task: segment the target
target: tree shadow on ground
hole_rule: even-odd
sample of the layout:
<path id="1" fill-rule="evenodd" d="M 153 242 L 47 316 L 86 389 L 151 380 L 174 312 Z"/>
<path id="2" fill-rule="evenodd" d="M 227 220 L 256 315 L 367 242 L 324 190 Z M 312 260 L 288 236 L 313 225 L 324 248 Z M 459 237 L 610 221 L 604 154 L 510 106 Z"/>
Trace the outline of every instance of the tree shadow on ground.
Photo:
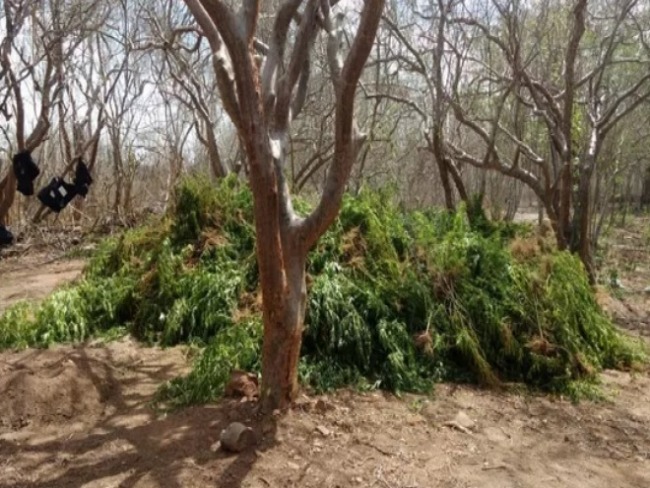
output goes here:
<path id="1" fill-rule="evenodd" d="M 276 445 L 276 425 L 274 420 L 258 415 L 255 403 L 226 400 L 214 405 L 191 407 L 170 413 L 155 412 L 150 406 L 151 392 L 138 393 L 138 383 L 149 382 L 156 385 L 174 376 L 170 366 L 163 362 L 142 361 L 130 367 L 132 374 L 127 378 L 119 378 L 119 369 L 114 367 L 112 352 L 107 349 L 101 360 L 90 356 L 83 346 L 68 355 L 81 373 L 90 379 L 105 405 L 107 414 L 86 425 L 84 431 L 71 433 L 62 428 L 53 435 L 39 436 L 36 432 L 28 439 L 12 440 L 11 436 L 0 437 L 0 458 L 26 476 L 18 483 L 0 480 L 0 488 L 19 487 L 27 488 L 78 487 L 97 480 L 111 480 L 110 485 L 129 488 L 141 483 L 146 486 L 158 486 L 168 488 L 181 488 L 188 485 L 199 486 L 240 487 L 257 460 L 258 453 Z M 220 451 L 214 452 L 210 449 L 218 439 L 221 431 L 234 420 L 254 428 L 258 441 L 257 446 L 234 456 Z"/>

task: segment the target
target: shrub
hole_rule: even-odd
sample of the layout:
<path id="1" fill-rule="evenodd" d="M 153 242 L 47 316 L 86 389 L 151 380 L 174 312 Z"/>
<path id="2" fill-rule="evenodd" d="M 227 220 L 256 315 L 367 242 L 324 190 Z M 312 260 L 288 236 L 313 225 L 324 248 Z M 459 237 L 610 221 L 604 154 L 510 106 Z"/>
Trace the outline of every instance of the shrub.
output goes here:
<path id="1" fill-rule="evenodd" d="M 390 193 L 364 191 L 355 198 L 345 197 L 339 218 L 310 253 L 307 270 L 310 277 L 307 314 L 300 368 L 301 380 L 319 391 L 353 383 L 365 388 L 383 388 L 395 391 L 426 391 L 438 380 L 472 381 L 488 385 L 519 381 L 544 390 L 571 393 L 583 390 L 603 367 L 627 368 L 643 358 L 640 348 L 623 337 L 598 308 L 580 261 L 569 254 L 550 250 L 521 253 L 507 241 L 519 231 L 518 227 L 488 221 L 475 201 L 468 212 L 405 212 L 393 203 Z M 190 341 L 206 346 L 189 375 L 165 385 L 158 398 L 172 405 L 206 401 L 220 394 L 232 368 L 259 370 L 262 333 L 259 305 L 254 297 L 259 295 L 251 193 L 234 179 L 228 177 L 215 190 L 207 181 L 187 180 L 178 188 L 176 206 L 162 219 L 103 243 L 91 260 L 82 282 L 57 292 L 33 311 L 23 304 L 10 309 L 0 319 L 0 347 L 20 347 L 81 340 L 114 327 L 125 327 L 139 339 L 169 345 Z"/>

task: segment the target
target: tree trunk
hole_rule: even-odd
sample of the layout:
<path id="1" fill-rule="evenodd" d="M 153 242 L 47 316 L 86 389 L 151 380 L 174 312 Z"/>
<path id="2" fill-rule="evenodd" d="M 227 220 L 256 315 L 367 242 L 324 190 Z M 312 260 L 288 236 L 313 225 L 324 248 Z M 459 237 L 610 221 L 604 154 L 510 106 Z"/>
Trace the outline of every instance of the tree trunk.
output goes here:
<path id="1" fill-rule="evenodd" d="M 449 172 L 454 182 L 457 191 L 461 200 L 466 203 L 470 200 L 464 183 L 461 176 L 460 172 L 455 164 L 451 160 L 447 159 L 446 162 Z"/>
<path id="2" fill-rule="evenodd" d="M 559 220 L 558 214 L 553 204 L 553 195 L 542 195 L 538 194 L 538 198 L 543 206 L 543 210 L 540 210 L 540 225 L 545 210 L 555 236 L 558 249 L 562 250 L 566 248 L 566 243 L 564 236 Z"/>
<path id="3" fill-rule="evenodd" d="M 445 155 L 445 151 L 442 142 L 442 138 L 438 128 L 434 133 L 430 150 L 433 154 L 437 165 L 443 188 L 445 200 L 445 205 L 448 211 L 452 212 L 456 210 L 453 188 L 451 184 L 451 178 L 453 178 L 455 185 L 459 192 L 461 199 L 466 202 L 467 196 L 462 180 L 456 169 Z"/>
<path id="4" fill-rule="evenodd" d="M 570 242 L 571 234 L 571 222 L 572 190 L 573 183 L 572 172 L 572 166 L 570 161 L 566 161 L 563 166 L 561 176 L 559 188 L 560 187 L 558 221 L 560 231 L 562 234 L 563 242 Z"/>
<path id="5" fill-rule="evenodd" d="M 556 236 L 557 245 L 559 250 L 566 250 L 568 247 L 567 233 L 565 228 L 562 223 L 561 214 L 562 209 L 561 206 L 560 191 L 555 188 L 546 188 L 546 194 L 542 198 L 547 215 L 551 223 Z"/>
<path id="6" fill-rule="evenodd" d="M 450 179 L 449 172 L 447 166 L 442 158 L 435 156 L 436 161 L 438 168 L 444 193 L 445 201 L 445 205 L 448 211 L 453 212 L 455 211 L 455 206 L 453 190 Z"/>
<path id="7" fill-rule="evenodd" d="M 640 200 L 640 204 L 641 208 L 650 207 L 650 167 L 648 167 L 644 173 L 642 189 Z"/>
<path id="8" fill-rule="evenodd" d="M 222 159 L 213 126 L 207 119 L 203 124 L 205 128 L 205 137 L 201 139 L 204 143 L 207 150 L 211 173 L 213 177 L 218 180 L 226 177 L 231 171 L 226 162 Z"/>
<path id="9" fill-rule="evenodd" d="M 176 197 L 176 187 L 181 172 L 176 160 L 174 157 L 169 157 L 169 171 L 167 180 L 166 185 L 166 190 L 164 199 L 163 204 L 165 213 L 174 202 Z"/>
<path id="10" fill-rule="evenodd" d="M 121 215 L 122 193 L 123 188 L 124 172 L 119 136 L 112 136 L 112 145 L 113 167 L 115 190 L 114 197 L 112 205 L 113 217 L 118 220 Z"/>
<path id="11" fill-rule="evenodd" d="M 342 31 L 330 16 L 330 7 L 324 3 L 319 15 L 319 2 L 308 2 L 302 11 L 291 60 L 285 68 L 284 52 L 289 25 L 301 2 L 284 3 L 274 24 L 274 34 L 262 73 L 253 49 L 260 8 L 260 2 L 243 2 L 243 21 L 223 2 L 186 0 L 187 5 L 202 28 L 215 53 L 213 64 L 223 105 L 235 126 L 243 144 L 249 171 L 249 183 L 253 196 L 256 237 L 256 251 L 263 302 L 264 332 L 261 401 L 263 411 L 268 412 L 289 405 L 297 393 L 297 373 L 306 303 L 305 267 L 307 252 L 332 223 L 340 208 L 342 198 L 362 138 L 358 131 L 354 117 L 354 103 L 356 88 L 373 45 L 383 9 L 384 0 L 367 0 L 363 6 L 357 32 L 344 61 L 339 56 L 338 47 L 342 42 Z M 327 29 L 329 38 L 328 53 L 333 84 L 336 90 L 335 152 L 320 201 L 311 215 L 301 218 L 295 214 L 283 171 L 287 147 L 290 121 L 300 113 L 307 94 L 309 52 L 318 33 L 317 20 L 333 27 Z"/>
<path id="12" fill-rule="evenodd" d="M 85 200 L 82 196 L 78 196 L 73 199 L 72 205 L 72 213 L 73 221 L 75 225 L 79 225 L 84 215 Z"/>
<path id="13" fill-rule="evenodd" d="M 298 381 L 297 372 L 303 333 L 306 304 L 305 258 L 301 255 L 287 256 L 285 273 L 286 279 L 285 290 L 280 294 L 282 298 L 280 303 L 275 305 L 273 313 L 265 314 L 264 319 L 264 335 L 262 377 L 262 409 L 267 412 L 275 408 L 289 404 L 295 397 L 298 391 Z"/>
<path id="14" fill-rule="evenodd" d="M 591 178 L 594 167 L 592 159 L 588 157 L 586 162 L 581 167 L 578 191 L 576 197 L 572 228 L 571 251 L 578 254 L 586 269 L 591 284 L 595 284 L 595 271 L 593 263 L 592 250 L 592 242 L 590 229 L 591 217 Z"/>
<path id="15" fill-rule="evenodd" d="M 6 176 L 0 184 L 0 225 L 7 226 L 9 213 L 15 199 L 17 184 L 16 177 L 10 165 L 8 174 Z"/>

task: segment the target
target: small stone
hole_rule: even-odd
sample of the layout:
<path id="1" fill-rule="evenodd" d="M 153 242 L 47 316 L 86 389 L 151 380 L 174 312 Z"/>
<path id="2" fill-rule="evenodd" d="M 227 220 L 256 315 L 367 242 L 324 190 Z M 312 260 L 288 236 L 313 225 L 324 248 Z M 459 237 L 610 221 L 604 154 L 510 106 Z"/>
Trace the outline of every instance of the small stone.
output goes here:
<path id="1" fill-rule="evenodd" d="M 250 428 L 238 422 L 234 422 L 221 432 L 220 439 L 221 447 L 225 450 L 235 452 L 240 452 L 256 444 L 256 437 L 254 431 Z"/>
<path id="2" fill-rule="evenodd" d="M 316 427 L 316 429 L 319 433 L 325 437 L 328 437 L 331 433 L 331 431 L 324 426 L 320 425 Z"/>
<path id="3" fill-rule="evenodd" d="M 290 461 L 288 462 L 287 463 L 287 467 L 288 467 L 293 470 L 298 470 L 300 469 L 300 465 L 296 463 Z"/>
<path id="4" fill-rule="evenodd" d="M 476 423 L 463 411 L 459 411 L 456 415 L 453 420 L 448 421 L 443 424 L 448 427 L 453 428 L 466 434 L 471 434 Z"/>
<path id="5" fill-rule="evenodd" d="M 650 295 L 650 286 L 648 286 L 644 288 L 643 292 L 646 294 Z"/>
<path id="6" fill-rule="evenodd" d="M 455 417 L 454 420 L 455 423 L 465 428 L 466 429 L 471 430 L 475 427 L 475 422 L 463 411 L 459 411 Z"/>
<path id="7" fill-rule="evenodd" d="M 217 441 L 210 446 L 210 450 L 213 452 L 217 452 L 221 447 L 221 442 L 219 441 Z"/>

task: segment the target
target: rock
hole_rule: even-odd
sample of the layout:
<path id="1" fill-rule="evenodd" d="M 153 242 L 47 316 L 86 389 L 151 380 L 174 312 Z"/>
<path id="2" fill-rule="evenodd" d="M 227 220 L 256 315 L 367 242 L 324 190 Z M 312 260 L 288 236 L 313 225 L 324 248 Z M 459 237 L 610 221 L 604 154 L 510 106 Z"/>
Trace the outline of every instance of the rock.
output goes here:
<path id="1" fill-rule="evenodd" d="M 221 447 L 221 442 L 219 441 L 217 441 L 210 446 L 210 450 L 213 452 L 217 452 Z"/>
<path id="2" fill-rule="evenodd" d="M 328 437 L 331 433 L 331 431 L 324 426 L 320 425 L 316 427 L 316 430 L 325 437 Z"/>
<path id="3" fill-rule="evenodd" d="M 453 420 L 444 423 L 445 426 L 449 427 L 454 428 L 462 432 L 467 434 L 471 434 L 475 426 L 475 422 L 463 411 L 459 411 L 456 415 Z"/>
<path id="4" fill-rule="evenodd" d="M 289 461 L 288 463 L 287 461 L 287 466 L 291 469 L 296 471 L 300 469 L 300 465 L 296 463 Z"/>
<path id="5" fill-rule="evenodd" d="M 459 411 L 454 419 L 455 422 L 459 425 L 467 429 L 473 429 L 475 425 L 475 422 L 463 411 Z"/>
<path id="6" fill-rule="evenodd" d="M 246 449 L 255 445 L 257 441 L 256 436 L 252 428 L 248 427 L 238 422 L 234 422 L 221 432 L 220 438 L 221 448 L 228 451 L 235 452 L 241 452 Z"/>
<path id="7" fill-rule="evenodd" d="M 648 286 L 644 288 L 643 292 L 646 294 L 650 295 L 650 286 Z"/>
<path id="8" fill-rule="evenodd" d="M 231 373 L 231 377 L 225 388 L 225 396 L 230 397 L 240 397 L 245 398 L 250 401 L 259 396 L 259 384 L 257 376 L 254 374 L 239 370 L 235 370 Z"/>

